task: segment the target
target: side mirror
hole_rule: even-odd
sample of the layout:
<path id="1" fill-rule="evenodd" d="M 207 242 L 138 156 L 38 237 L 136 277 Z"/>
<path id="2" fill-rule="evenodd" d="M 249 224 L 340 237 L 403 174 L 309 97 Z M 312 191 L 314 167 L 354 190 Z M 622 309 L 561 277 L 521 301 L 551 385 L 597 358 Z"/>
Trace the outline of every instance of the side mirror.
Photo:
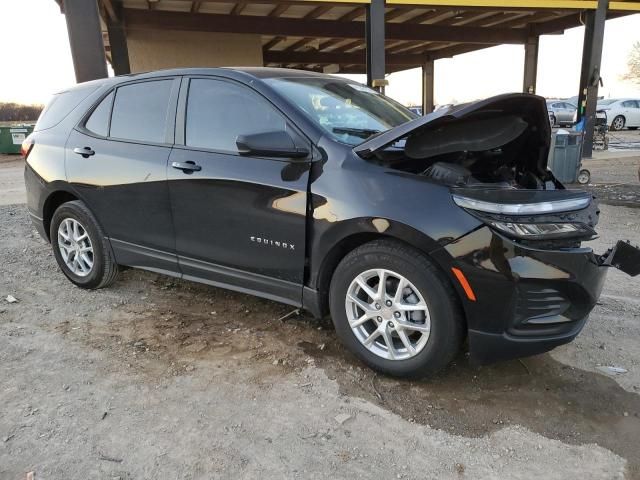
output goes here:
<path id="1" fill-rule="evenodd" d="M 236 143 L 238 150 L 241 155 L 250 155 L 285 158 L 300 158 L 309 156 L 309 150 L 303 147 L 296 146 L 294 140 L 288 132 L 283 131 L 274 131 L 258 133 L 254 134 L 238 135 L 236 139 Z"/>

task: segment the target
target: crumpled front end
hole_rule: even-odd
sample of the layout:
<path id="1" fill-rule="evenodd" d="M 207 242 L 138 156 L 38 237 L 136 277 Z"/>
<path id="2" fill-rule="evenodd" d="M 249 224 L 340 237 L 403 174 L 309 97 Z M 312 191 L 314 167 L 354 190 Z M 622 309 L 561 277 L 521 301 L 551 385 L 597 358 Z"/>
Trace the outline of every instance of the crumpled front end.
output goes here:
<path id="1" fill-rule="evenodd" d="M 589 248 L 577 248 L 566 250 L 545 250 L 523 245 L 485 226 L 446 246 L 440 254 L 449 256 L 454 267 L 460 270 L 473 290 L 475 300 L 470 300 L 463 288 L 456 283 L 467 319 L 471 360 L 480 364 L 541 353 L 573 340 L 582 329 L 601 292 L 608 270 L 602 259 Z"/>

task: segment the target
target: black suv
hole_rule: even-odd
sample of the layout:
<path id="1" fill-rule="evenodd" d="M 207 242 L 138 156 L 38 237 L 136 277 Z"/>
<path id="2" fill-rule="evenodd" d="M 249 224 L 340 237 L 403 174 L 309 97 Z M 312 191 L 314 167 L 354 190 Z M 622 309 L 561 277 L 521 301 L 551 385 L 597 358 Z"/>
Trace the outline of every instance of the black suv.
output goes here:
<path id="1" fill-rule="evenodd" d="M 590 193 L 565 189 L 547 168 L 550 130 L 544 98 L 520 94 L 504 95 L 418 117 L 394 101 L 362 85 L 340 78 L 292 70 L 259 68 L 231 69 L 174 69 L 83 83 L 54 96 L 23 146 L 29 211 L 38 230 L 52 245 L 53 254 L 65 275 L 81 288 L 101 288 L 113 282 L 120 266 L 134 267 L 253 294 L 307 309 L 318 317 L 331 313 L 339 338 L 371 367 L 393 375 L 422 375 L 438 371 L 450 362 L 467 336 L 472 360 L 483 362 L 539 353 L 572 340 L 581 330 L 600 293 L 609 263 L 636 275 L 639 268 L 638 251 L 625 242 L 600 257 L 580 243 L 593 237 L 599 213 Z"/>

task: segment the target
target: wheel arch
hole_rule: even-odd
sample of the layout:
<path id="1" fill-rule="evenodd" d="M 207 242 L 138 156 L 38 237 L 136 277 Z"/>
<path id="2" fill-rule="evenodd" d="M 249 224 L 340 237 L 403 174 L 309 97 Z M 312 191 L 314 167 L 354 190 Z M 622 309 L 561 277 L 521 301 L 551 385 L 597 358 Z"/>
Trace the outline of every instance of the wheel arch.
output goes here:
<path id="1" fill-rule="evenodd" d="M 43 223 L 45 232 L 49 241 L 51 241 L 50 232 L 51 221 L 54 213 L 62 204 L 72 201 L 81 200 L 75 194 L 67 190 L 56 190 L 49 194 L 43 204 L 42 214 L 43 216 Z"/>
<path id="2" fill-rule="evenodd" d="M 361 219 L 340 222 L 344 225 L 336 225 L 331 231 L 327 232 L 314 242 L 312 246 L 312 254 L 311 265 L 306 285 L 316 293 L 316 301 L 312 312 L 320 317 L 329 314 L 329 287 L 334 271 L 347 254 L 364 244 L 374 240 L 385 239 L 396 241 L 412 248 L 427 256 L 449 281 L 455 293 L 459 298 L 459 293 L 455 288 L 449 274 L 437 258 L 430 254 L 445 245 L 440 243 L 423 233 L 408 225 L 388 219 L 374 218 Z"/>
<path id="3" fill-rule="evenodd" d="M 625 125 L 626 127 L 627 121 L 626 116 L 622 114 L 618 114 L 613 117 L 611 121 L 610 128 L 615 131 L 613 128 L 613 125 L 616 119 L 618 118 L 622 118 L 623 122 L 623 124 L 622 128 L 624 128 Z"/>

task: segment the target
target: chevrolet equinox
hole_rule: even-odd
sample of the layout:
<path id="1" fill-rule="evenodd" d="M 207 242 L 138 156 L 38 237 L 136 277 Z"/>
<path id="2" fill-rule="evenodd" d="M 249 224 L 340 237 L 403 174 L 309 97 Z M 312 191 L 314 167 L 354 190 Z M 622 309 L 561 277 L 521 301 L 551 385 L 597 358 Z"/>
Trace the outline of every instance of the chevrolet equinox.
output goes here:
<path id="1" fill-rule="evenodd" d="M 591 193 L 565 188 L 546 166 L 551 136 L 545 99 L 529 94 L 509 94 L 444 109 L 419 117 L 392 100 L 356 82 L 316 73 L 268 68 L 170 70 L 98 80 L 78 85 L 54 96 L 23 146 L 29 213 L 40 234 L 51 243 L 53 254 L 66 278 L 81 288 L 94 289 L 112 284 L 121 267 L 133 267 L 252 294 L 306 309 L 316 316 L 331 315 L 338 337 L 353 353 L 374 369 L 397 376 L 428 375 L 445 368 L 467 338 L 471 359 L 480 363 L 541 353 L 570 341 L 581 331 L 600 294 L 609 265 L 636 276 L 640 270 L 640 250 L 622 241 L 600 256 L 581 243 L 594 238 L 599 211 Z"/>

